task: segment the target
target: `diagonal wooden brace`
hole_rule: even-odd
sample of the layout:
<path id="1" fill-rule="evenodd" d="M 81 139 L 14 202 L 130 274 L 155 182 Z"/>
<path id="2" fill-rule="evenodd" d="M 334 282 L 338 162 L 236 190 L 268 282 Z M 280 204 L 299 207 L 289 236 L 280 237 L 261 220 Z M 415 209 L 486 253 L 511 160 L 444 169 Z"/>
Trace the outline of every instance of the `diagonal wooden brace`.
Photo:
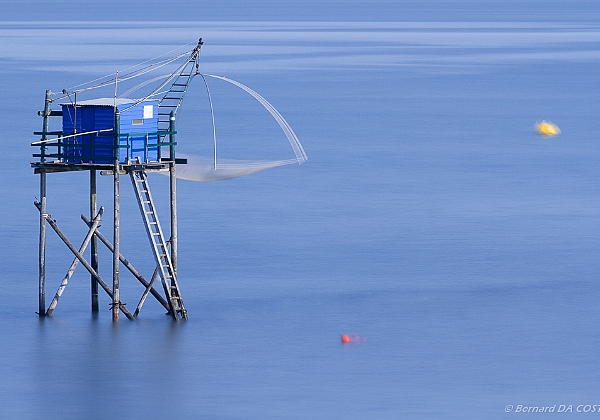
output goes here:
<path id="1" fill-rule="evenodd" d="M 95 278 L 112 300 L 113 294 L 111 290 L 98 274 L 85 259 L 81 253 L 79 253 L 62 232 L 49 214 L 42 214 L 42 215 L 71 251 L 88 271 Z M 120 303 L 119 308 L 129 320 L 134 320 L 134 318 L 130 312 L 126 309 L 124 305 Z M 35 205 L 41 212 L 41 204 L 36 201 Z"/>
<path id="2" fill-rule="evenodd" d="M 50 304 L 46 313 L 47 315 L 51 315 L 57 305 L 58 301 L 62 295 L 79 262 L 78 258 L 75 258 L 72 263 L 54 297 Z M 89 243 L 101 220 L 101 216 L 104 210 L 104 207 L 101 207 L 99 211 L 96 216 L 95 216 L 87 234 L 78 252 L 83 255 Z"/>
<path id="3" fill-rule="evenodd" d="M 167 302 L 160 294 L 157 290 L 152 287 L 152 282 L 148 282 L 132 265 L 121 253 L 119 256 L 121 262 L 142 285 L 147 288 L 152 295 L 157 299 L 166 310 L 170 312 L 170 308 Z M 100 231 L 96 230 L 94 233 L 97 238 L 110 250 L 110 252 L 114 253 L 114 247 L 111 243 Z M 93 223 L 85 216 L 81 215 L 82 220 L 89 226 Z"/>
<path id="4" fill-rule="evenodd" d="M 134 313 L 134 317 L 138 318 L 137 317 L 149 293 L 153 290 L 153 286 L 154 282 L 158 276 L 159 272 L 159 267 L 156 267 L 154 272 L 149 283 L 141 297 L 139 302 Z M 167 249 L 169 249 L 170 244 L 170 240 L 168 243 L 167 241 Z"/>
<path id="5" fill-rule="evenodd" d="M 153 286 L 154 282 L 158 276 L 159 271 L 159 267 L 156 267 L 154 272 L 149 283 L 141 297 L 134 313 L 134 316 L 136 319 L 150 291 L 153 290 Z M 167 310 L 169 314 L 170 310 L 167 306 Z"/>

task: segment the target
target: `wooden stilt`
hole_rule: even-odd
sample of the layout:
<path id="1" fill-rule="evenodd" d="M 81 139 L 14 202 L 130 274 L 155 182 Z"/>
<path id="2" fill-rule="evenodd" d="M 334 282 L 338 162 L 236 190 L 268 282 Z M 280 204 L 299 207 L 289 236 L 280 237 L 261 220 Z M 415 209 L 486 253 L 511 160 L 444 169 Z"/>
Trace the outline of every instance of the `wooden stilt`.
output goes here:
<path id="1" fill-rule="evenodd" d="M 120 304 L 119 297 L 119 268 L 120 262 L 119 258 L 120 252 L 120 195 L 119 174 L 120 170 L 119 159 L 119 135 L 120 117 L 119 112 L 115 110 L 115 156 L 113 173 L 114 181 L 114 219 L 113 242 L 114 247 L 113 258 L 113 269 L 112 316 L 113 322 L 118 321 L 119 315 L 119 308 Z"/>
<path id="2" fill-rule="evenodd" d="M 43 170 L 40 174 L 40 219 L 39 252 L 39 302 L 38 313 L 40 317 L 45 317 L 45 259 L 46 237 L 46 221 L 44 216 L 46 212 L 46 174 Z"/>
<path id="3" fill-rule="evenodd" d="M 90 217 L 94 217 L 96 213 L 97 202 L 96 181 L 96 170 L 90 170 Z M 91 308 L 93 313 L 99 313 L 98 288 L 98 284 L 94 276 L 91 276 Z M 90 251 L 90 257 L 91 267 L 98 273 L 98 257 L 97 238 L 95 235 L 91 238 Z"/>
<path id="4" fill-rule="evenodd" d="M 38 314 L 41 318 L 45 316 L 45 261 L 46 237 L 46 217 L 45 219 L 46 209 L 47 185 L 46 172 L 41 169 L 40 176 L 40 217 L 39 224 L 40 228 L 39 243 L 39 290 Z M 51 91 L 46 89 L 45 98 L 45 102 L 43 114 L 43 120 L 42 143 L 47 139 L 47 135 L 49 126 L 48 121 L 50 115 L 51 101 Z M 43 143 L 39 150 L 41 151 L 40 162 L 44 163 L 46 160 L 45 155 L 46 147 Z"/>
<path id="5" fill-rule="evenodd" d="M 175 134 L 171 134 L 170 135 L 170 163 L 169 167 L 170 171 L 170 195 L 171 235 L 171 261 L 173 268 L 174 275 L 177 276 L 178 253 L 177 222 L 176 188 L 176 174 L 175 151 Z M 174 133 L 175 131 L 175 115 L 174 111 L 171 111 L 169 119 L 170 123 L 169 132 Z"/>

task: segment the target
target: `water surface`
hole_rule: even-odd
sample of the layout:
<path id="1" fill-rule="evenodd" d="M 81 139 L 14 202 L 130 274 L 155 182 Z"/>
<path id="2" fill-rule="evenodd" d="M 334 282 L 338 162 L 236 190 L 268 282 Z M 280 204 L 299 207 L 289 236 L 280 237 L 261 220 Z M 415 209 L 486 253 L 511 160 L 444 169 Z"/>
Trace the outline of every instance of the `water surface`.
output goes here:
<path id="1" fill-rule="evenodd" d="M 505 407 L 573 405 L 575 418 L 578 404 L 596 404 L 600 369 L 597 356 L 598 336 L 599 160 L 597 125 L 600 48 L 599 10 L 595 2 L 451 2 L 308 2 L 279 8 L 261 1 L 253 12 L 238 10 L 230 2 L 205 12 L 188 2 L 174 2 L 162 18 L 142 7 L 135 18 L 124 19 L 109 8 L 94 16 L 87 7 L 66 2 L 63 16 L 40 1 L 29 11 L 11 1 L 0 24 L 5 164 L 1 168 L 2 272 L 0 413 L 6 418 L 133 418 L 282 419 L 509 418 Z M 190 321 L 173 326 L 158 303 L 148 300 L 137 322 L 111 325 L 107 296 L 101 295 L 101 313 L 95 319 L 89 311 L 89 277 L 79 266 L 51 319 L 37 319 L 37 211 L 31 203 L 39 194 L 39 181 L 29 166 L 45 90 L 61 90 L 129 66 L 200 38 L 204 38 L 202 71 L 238 79 L 268 99 L 291 124 L 310 157 L 305 165 L 278 168 L 235 180 L 205 184 L 181 181 L 178 185 L 180 226 L 179 279 Z M 293 155 L 285 139 L 270 122 L 256 123 L 261 115 L 244 97 L 215 84 L 224 157 Z M 87 174 L 50 174 L 48 210 L 75 244 L 86 234 L 78 215 L 87 212 Z M 205 130 L 208 113 L 203 86 L 192 86 L 178 119 L 180 151 L 209 154 L 212 138 Z M 123 185 L 123 254 L 149 278 L 153 262 L 132 193 Z M 73 258 L 65 246 L 49 231 L 47 301 L 52 297 Z M 167 216 L 168 179 L 155 175 L 150 181 L 163 219 Z M 134 279 L 123 274 L 121 296 L 131 310 L 144 290 Z M 543 118 L 557 122 L 563 134 L 546 139 L 532 129 Z M 111 179 L 100 178 L 100 203 L 112 214 Z M 341 345 L 340 333 L 366 337 L 361 344 Z M 101 251 L 101 274 L 110 279 L 110 255 Z M 105 216 L 101 230 L 110 237 L 111 219 Z"/>

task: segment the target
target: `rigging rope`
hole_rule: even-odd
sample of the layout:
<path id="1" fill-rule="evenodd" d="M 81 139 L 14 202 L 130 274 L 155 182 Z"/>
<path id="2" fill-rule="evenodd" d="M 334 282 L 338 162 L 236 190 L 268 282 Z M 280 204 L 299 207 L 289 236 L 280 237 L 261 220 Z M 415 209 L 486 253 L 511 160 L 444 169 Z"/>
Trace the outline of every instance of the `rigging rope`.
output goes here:
<path id="1" fill-rule="evenodd" d="M 207 74 L 203 74 L 203 76 L 222 80 L 232 84 L 240 88 L 248 93 L 252 96 L 267 109 L 277 122 L 285 134 L 296 156 L 297 163 L 300 164 L 307 160 L 307 156 L 298 138 L 291 127 L 283 117 L 269 102 L 256 92 L 248 87 L 234 80 L 221 76 Z"/>
<path id="2" fill-rule="evenodd" d="M 119 111 L 123 112 L 148 99 L 162 96 L 159 107 L 165 99 L 171 100 L 176 98 L 166 98 L 172 90 L 180 95 L 176 113 L 190 83 L 195 75 L 200 75 L 204 82 L 209 100 L 213 133 L 213 159 L 189 156 L 187 165 L 178 165 L 177 178 L 198 181 L 212 181 L 233 178 L 246 175 L 270 168 L 290 164 L 301 164 L 307 160 L 307 156 L 298 138 L 292 128 L 272 104 L 255 91 L 239 82 L 225 77 L 211 74 L 203 74 L 199 72 L 199 64 L 202 41 L 201 37 L 197 45 L 192 49 L 167 58 L 161 59 L 165 55 L 189 46 L 192 42 L 174 49 L 166 53 L 124 69 L 114 74 L 107 75 L 62 91 L 63 96 L 57 97 L 52 101 L 68 98 L 76 112 L 76 99 L 74 105 L 70 95 L 74 94 L 76 98 L 78 93 L 115 85 L 114 101 L 116 105 L 117 91 L 117 83 L 121 84 L 127 81 L 147 74 L 175 62 L 183 57 L 187 57 L 185 61 L 172 73 L 146 80 L 132 87 L 118 97 L 123 98 L 154 82 L 163 81 L 149 93 L 141 98 L 135 99 L 125 108 Z M 227 82 L 243 90 L 257 100 L 271 115 L 275 119 L 287 138 L 295 154 L 295 159 L 264 161 L 234 160 L 217 160 L 217 142 L 214 110 L 209 85 L 207 81 L 208 77 Z M 182 91 L 173 89 L 177 84 L 180 77 L 186 78 L 185 87 Z M 195 69 L 191 68 L 187 71 L 188 66 L 195 64 Z"/>
<path id="3" fill-rule="evenodd" d="M 216 171 L 217 163 L 217 148 L 216 133 L 216 129 L 212 99 L 207 81 L 205 75 L 201 75 L 202 78 L 204 82 L 206 88 L 210 106 L 212 126 L 213 130 L 213 141 L 214 153 L 213 151 L 214 159 L 214 168 Z"/>
<path id="4" fill-rule="evenodd" d="M 275 167 L 293 164 L 301 164 L 307 160 L 307 156 L 297 136 L 284 118 L 269 102 L 256 92 L 248 87 L 236 81 L 220 76 L 205 74 L 200 74 L 205 83 L 210 103 L 213 131 L 214 154 L 213 159 L 194 156 L 181 156 L 187 158 L 187 164 L 178 166 L 176 174 L 177 178 L 191 181 L 206 182 L 231 179 L 244 176 Z M 212 101 L 206 77 L 210 77 L 228 82 L 240 88 L 252 96 L 267 109 L 277 122 L 284 132 L 296 156 L 296 159 L 266 161 L 262 160 L 258 161 L 226 159 L 217 160 L 216 147 L 216 131 Z"/>
<path id="5" fill-rule="evenodd" d="M 181 46 L 180 46 L 160 55 L 126 68 L 119 71 L 122 73 L 151 62 L 153 63 L 149 65 L 141 68 L 135 71 L 132 71 L 122 76 L 121 81 L 128 80 L 128 77 L 133 78 L 142 75 L 146 73 L 155 67 L 159 68 L 164 66 L 185 56 L 189 56 L 193 50 L 187 50 L 174 56 L 166 58 L 157 62 L 153 62 L 163 56 L 172 52 L 188 46 L 195 42 L 190 42 Z M 113 84 L 115 80 L 112 73 L 98 78 L 72 87 L 66 90 L 74 92 L 78 88 L 109 78 L 111 78 L 102 82 L 78 90 L 83 91 Z"/>

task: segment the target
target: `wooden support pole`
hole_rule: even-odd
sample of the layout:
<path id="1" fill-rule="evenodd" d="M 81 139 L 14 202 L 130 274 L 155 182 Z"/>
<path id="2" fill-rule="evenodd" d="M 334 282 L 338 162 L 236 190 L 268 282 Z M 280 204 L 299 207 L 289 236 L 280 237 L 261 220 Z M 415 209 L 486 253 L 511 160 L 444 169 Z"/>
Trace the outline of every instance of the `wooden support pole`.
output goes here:
<path id="1" fill-rule="evenodd" d="M 45 217 L 48 223 L 76 257 L 77 257 L 82 264 L 97 280 L 99 285 L 104 289 L 111 299 L 113 299 L 113 294 L 111 290 L 98 273 L 94 271 L 89 263 L 85 259 L 82 254 L 77 251 L 77 250 L 66 237 L 59 228 L 55 221 L 50 217 L 52 216 L 46 214 Z M 125 315 L 129 320 L 134 320 L 134 318 L 130 312 L 125 308 L 124 304 L 116 305 Z M 40 209 L 41 205 L 37 200 L 34 204 Z"/>
<path id="2" fill-rule="evenodd" d="M 39 243 L 39 298 L 38 313 L 40 317 L 45 317 L 45 259 L 46 237 L 46 223 L 44 215 L 46 214 L 46 172 L 42 170 L 40 173 L 40 218 L 39 224 L 40 228 Z"/>
<path id="3" fill-rule="evenodd" d="M 46 212 L 46 172 L 42 170 L 40 173 L 40 200 L 41 202 L 39 227 L 40 225 L 39 246 L 39 304 L 38 313 L 40 317 L 45 317 L 45 259 L 46 237 L 46 224 L 44 216 Z"/>
<path id="4" fill-rule="evenodd" d="M 170 308 L 166 300 L 162 297 L 158 291 L 152 287 L 151 287 L 149 282 L 139 273 L 123 255 L 118 255 L 121 262 L 131 273 L 138 281 L 147 288 L 150 287 L 150 292 L 168 312 Z M 96 230 L 95 234 L 100 240 L 110 251 L 110 252 L 114 253 L 114 247 L 106 237 L 98 230 Z M 82 215 L 82 220 L 89 226 L 91 226 L 91 222 L 86 216 Z"/>
<path id="5" fill-rule="evenodd" d="M 45 262 L 46 236 L 46 208 L 47 186 L 46 172 L 42 169 L 40 173 L 40 217 L 39 224 L 40 228 L 39 243 L 39 280 L 38 289 L 39 293 L 38 314 L 41 318 L 45 316 Z M 47 140 L 47 134 L 49 125 L 48 120 L 50 115 L 51 99 L 51 91 L 46 89 L 45 102 L 43 114 L 43 128 L 42 141 Z M 42 145 L 40 162 L 44 163 L 46 146 Z"/>
<path id="6" fill-rule="evenodd" d="M 97 201 L 97 183 L 96 170 L 90 170 L 90 217 L 94 217 L 96 213 Z M 99 313 L 98 287 L 97 280 L 91 275 L 91 308 L 93 313 Z M 98 273 L 98 249 L 97 238 L 95 235 L 91 239 L 90 254 L 91 267 Z"/>
<path id="7" fill-rule="evenodd" d="M 46 312 L 48 316 L 52 314 L 69 281 L 77 266 L 80 260 L 76 257 L 72 263 L 58 289 Z M 93 237 L 96 230 L 101 220 L 101 216 L 104 210 L 103 206 L 96 216 L 95 216 L 87 234 L 79 250 L 79 254 L 83 255 L 84 252 Z M 94 281 L 97 286 L 97 281 L 94 277 Z M 93 270 L 97 273 L 97 270 Z M 93 265 L 90 267 L 94 268 Z"/>
<path id="8" fill-rule="evenodd" d="M 178 252 L 177 223 L 177 209 L 176 186 L 176 181 L 175 144 L 175 134 L 170 134 L 170 163 L 169 167 L 170 171 L 170 202 L 171 224 L 170 228 L 171 232 L 171 261 L 173 269 L 173 274 L 177 277 Z M 175 133 L 175 115 L 174 111 L 171 111 L 169 120 L 170 124 L 169 130 L 171 133 Z"/>
<path id="9" fill-rule="evenodd" d="M 113 322 L 118 321 L 119 315 L 119 307 L 120 303 L 119 298 L 119 268 L 120 262 L 119 258 L 120 252 L 120 183 L 119 174 L 120 170 L 119 157 L 119 135 L 120 117 L 119 113 L 115 108 L 115 115 L 114 162 L 114 167 L 113 171 L 114 183 L 114 219 L 113 242 L 114 246 L 113 259 L 113 285 L 112 316 Z"/>

